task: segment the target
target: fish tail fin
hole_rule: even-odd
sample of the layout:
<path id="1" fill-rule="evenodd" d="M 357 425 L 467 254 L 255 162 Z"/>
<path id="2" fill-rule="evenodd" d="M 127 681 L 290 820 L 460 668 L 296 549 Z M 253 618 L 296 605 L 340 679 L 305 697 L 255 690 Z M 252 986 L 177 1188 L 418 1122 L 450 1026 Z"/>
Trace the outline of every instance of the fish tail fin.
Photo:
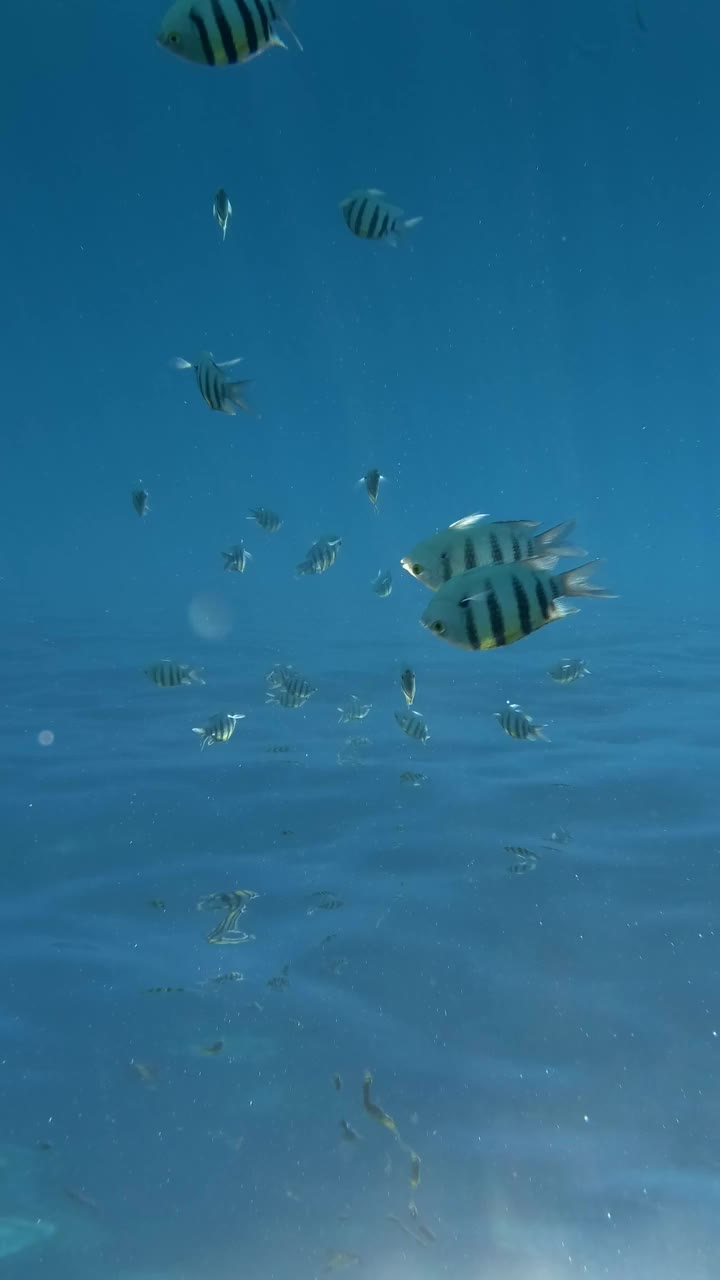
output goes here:
<path id="1" fill-rule="evenodd" d="M 293 0 L 275 0 L 275 9 L 278 15 L 278 20 L 285 28 L 301 52 L 305 52 L 303 46 L 290 23 L 288 13 L 293 7 Z M 281 41 L 277 41 L 284 48 L 288 48 Z"/>
<path id="2" fill-rule="evenodd" d="M 595 570 L 603 561 L 597 559 L 559 575 L 562 594 L 568 597 L 578 597 L 617 598 L 614 594 L 601 587 L 592 585 L 589 580 Z"/>
<path id="3" fill-rule="evenodd" d="M 423 221 L 423 216 L 417 216 L 417 217 L 406 219 L 399 223 L 395 231 L 402 233 L 413 228 Z"/>
<path id="4" fill-rule="evenodd" d="M 545 725 L 533 725 L 534 733 L 537 738 L 549 744 L 551 741 L 544 731 L 549 726 Z"/>
<path id="5" fill-rule="evenodd" d="M 549 554 L 544 558 L 541 554 L 538 559 L 554 557 L 556 564 L 559 557 L 572 557 L 577 556 L 581 557 L 587 554 L 585 549 L 570 544 L 565 541 L 575 528 L 575 520 L 570 520 L 553 527 L 533 538 L 538 548 Z M 551 568 L 555 565 L 546 564 L 540 567 Z"/>
<path id="6" fill-rule="evenodd" d="M 240 380 L 240 381 L 229 383 L 225 389 L 225 397 L 231 404 L 231 405 L 251 414 L 253 413 L 245 398 L 245 389 L 249 384 L 251 380 Z"/>
<path id="7" fill-rule="evenodd" d="M 191 682 L 203 685 L 206 683 L 201 674 L 204 669 L 202 668 L 191 668 L 187 673 Z"/>

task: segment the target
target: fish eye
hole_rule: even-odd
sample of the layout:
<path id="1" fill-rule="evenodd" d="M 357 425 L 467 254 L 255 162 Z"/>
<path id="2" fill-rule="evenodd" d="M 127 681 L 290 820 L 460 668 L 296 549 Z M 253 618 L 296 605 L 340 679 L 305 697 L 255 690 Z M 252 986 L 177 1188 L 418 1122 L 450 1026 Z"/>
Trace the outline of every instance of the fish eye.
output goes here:
<path id="1" fill-rule="evenodd" d="M 418 577 L 422 573 L 423 567 L 419 564 L 415 563 L 411 565 L 411 571 L 414 576 Z"/>
<path id="2" fill-rule="evenodd" d="M 173 31 L 168 34 L 167 39 L 168 44 L 175 46 L 179 45 L 180 41 L 180 37 L 178 33 Z"/>
<path id="3" fill-rule="evenodd" d="M 438 620 L 431 624 L 430 630 L 439 635 L 443 634 L 445 630 L 445 626 L 443 622 Z"/>

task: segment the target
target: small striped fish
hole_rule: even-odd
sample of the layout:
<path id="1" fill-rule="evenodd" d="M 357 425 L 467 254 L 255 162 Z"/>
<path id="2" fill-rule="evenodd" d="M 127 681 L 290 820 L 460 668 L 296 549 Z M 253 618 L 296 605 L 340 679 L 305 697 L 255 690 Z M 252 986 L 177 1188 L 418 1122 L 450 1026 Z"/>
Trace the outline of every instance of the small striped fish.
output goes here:
<path id="1" fill-rule="evenodd" d="M 262 508 L 252 509 L 246 519 L 253 520 L 264 530 L 271 533 L 278 531 L 281 527 L 283 522 L 280 516 L 268 509 Z"/>
<path id="2" fill-rule="evenodd" d="M 309 548 L 304 560 L 296 566 L 296 576 L 302 576 L 312 574 L 320 574 L 326 572 L 335 562 L 342 544 L 342 540 L 336 537 L 320 538 Z"/>
<path id="3" fill-rule="evenodd" d="M 395 718 L 398 725 L 407 736 L 425 744 L 430 738 L 427 723 L 420 712 L 409 710 L 395 712 Z"/>
<path id="4" fill-rule="evenodd" d="M 232 206 L 229 198 L 224 189 L 220 188 L 215 195 L 213 206 L 213 216 L 222 230 L 223 241 L 225 240 L 230 218 L 232 215 Z"/>
<path id="5" fill-rule="evenodd" d="M 294 676 L 289 682 L 281 687 L 269 690 L 266 695 L 266 704 L 278 705 L 284 708 L 291 708 L 296 709 L 303 706 L 308 699 L 318 690 L 300 676 Z"/>
<path id="6" fill-rule="evenodd" d="M 371 585 L 374 592 L 382 598 L 388 597 L 392 591 L 392 576 L 389 570 L 387 572 L 379 571 Z"/>
<path id="7" fill-rule="evenodd" d="M 419 772 L 407 771 L 400 774 L 400 780 L 406 784 L 415 788 L 422 786 L 427 780 L 427 775 Z"/>
<path id="8" fill-rule="evenodd" d="M 549 741 L 543 731 L 548 726 L 535 724 L 530 716 L 523 712 L 518 704 L 512 704 L 508 703 L 505 709 L 499 713 L 494 713 L 496 718 L 507 735 L 518 740 L 528 740 L 532 741 L 539 740 Z"/>
<path id="9" fill-rule="evenodd" d="M 394 206 L 388 202 L 383 191 L 376 189 L 361 189 L 355 191 L 340 204 L 343 218 L 350 231 L 357 237 L 372 240 L 384 240 L 393 246 L 397 244 L 398 237 L 421 222 L 423 218 L 404 219 L 403 210 Z"/>
<path id="10" fill-rule="evenodd" d="M 283 688 L 288 680 L 292 678 L 296 673 L 293 667 L 288 665 L 275 664 L 267 674 L 265 678 L 268 686 L 272 689 Z"/>
<path id="11" fill-rule="evenodd" d="M 154 684 L 164 688 L 175 687 L 196 683 L 201 684 L 205 683 L 198 670 L 186 665 L 180 664 L 169 659 L 164 659 L 159 662 L 148 667 L 144 672 Z"/>
<path id="12" fill-rule="evenodd" d="M 385 477 L 381 475 L 376 468 L 372 468 L 358 481 L 358 485 L 363 485 L 367 493 L 370 502 L 377 513 L 378 509 L 377 505 L 381 483 L 385 481 Z"/>
<path id="13" fill-rule="evenodd" d="M 486 650 L 511 644 L 552 622 L 578 610 L 560 600 L 561 596 L 578 597 L 613 598 L 605 589 L 591 585 L 589 579 L 600 561 L 594 561 L 557 575 L 538 569 L 530 561 L 507 565 L 490 565 L 461 574 L 444 583 L 431 599 L 420 620 L 423 626 L 447 642 L 465 649 Z"/>
<path id="14" fill-rule="evenodd" d="M 138 516 L 142 518 L 148 514 L 149 510 L 149 496 L 146 490 L 139 488 L 131 493 L 133 508 Z"/>
<path id="15" fill-rule="evenodd" d="M 244 714 L 219 714 L 211 719 L 204 727 L 194 727 L 191 731 L 202 736 L 201 749 L 216 742 L 227 742 L 233 735 L 238 721 L 245 718 Z"/>
<path id="16" fill-rule="evenodd" d="M 246 62 L 272 47 L 287 48 L 273 29 L 274 24 L 283 23 L 301 50 L 303 49 L 285 17 L 283 0 L 175 0 L 163 19 L 156 41 L 170 52 L 189 61 L 210 66 L 222 66 Z"/>
<path id="17" fill-rule="evenodd" d="M 556 683 L 567 684 L 572 683 L 590 673 L 590 671 L 585 664 L 584 660 L 580 659 L 564 659 L 554 667 L 547 672 Z"/>
<path id="18" fill-rule="evenodd" d="M 533 559 L 537 569 L 554 569 L 560 556 L 581 556 L 586 553 L 581 549 L 567 544 L 567 539 L 574 527 L 574 521 L 568 521 L 539 534 L 534 532 L 539 526 L 538 522 L 522 520 L 481 523 L 487 518 L 477 512 L 460 520 L 416 545 L 401 561 L 403 568 L 430 589 L 435 590 L 454 576 L 484 565 L 509 563 Z"/>
<path id="19" fill-rule="evenodd" d="M 400 678 L 400 684 L 407 706 L 412 706 L 415 698 L 416 690 L 416 678 L 415 673 L 411 668 L 407 668 L 402 671 Z"/>
<path id="20" fill-rule="evenodd" d="M 234 416 L 237 408 L 249 413 L 253 412 L 245 401 L 245 388 L 250 380 L 231 381 L 223 370 L 240 362 L 243 357 L 223 362 L 216 362 L 210 352 L 202 352 L 195 366 L 180 356 L 174 359 L 173 364 L 176 369 L 194 369 L 201 394 L 210 409 Z"/>
<path id="21" fill-rule="evenodd" d="M 366 718 L 371 708 L 371 704 L 362 704 L 356 695 L 351 695 L 346 706 L 340 706 L 336 709 L 340 712 L 339 724 L 348 723 L 354 721 L 360 721 Z"/>
<path id="22" fill-rule="evenodd" d="M 247 551 L 242 543 L 228 551 L 221 552 L 225 561 L 224 570 L 233 572 L 244 573 L 248 560 L 252 559 L 251 553 Z"/>

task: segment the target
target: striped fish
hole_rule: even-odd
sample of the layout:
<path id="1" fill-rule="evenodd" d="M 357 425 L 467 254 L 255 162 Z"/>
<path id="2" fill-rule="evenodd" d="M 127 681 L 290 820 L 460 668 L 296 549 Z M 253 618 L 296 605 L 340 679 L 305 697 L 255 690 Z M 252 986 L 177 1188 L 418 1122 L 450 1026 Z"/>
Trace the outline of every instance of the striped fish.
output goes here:
<path id="1" fill-rule="evenodd" d="M 335 563 L 343 540 L 336 537 L 327 537 L 320 539 L 311 546 L 306 554 L 305 559 L 296 566 L 296 576 L 303 576 L 311 574 L 320 574 L 325 572 Z"/>
<path id="2" fill-rule="evenodd" d="M 351 232 L 360 238 L 372 240 L 384 240 L 395 247 L 399 236 L 422 221 L 421 217 L 404 219 L 403 210 L 389 203 L 383 191 L 376 189 L 362 189 L 355 191 L 340 204 L 343 219 Z"/>
<path id="3" fill-rule="evenodd" d="M 222 66 L 246 62 L 273 47 L 287 48 L 273 29 L 275 24 L 283 23 L 301 50 L 302 46 L 289 25 L 282 0 L 175 0 L 163 19 L 156 41 L 171 53 L 195 63 L 212 66 Z"/>
<path id="4" fill-rule="evenodd" d="M 206 746 L 219 742 L 227 742 L 233 735 L 238 721 L 245 718 L 244 714 L 219 714 L 211 719 L 204 727 L 194 727 L 191 731 L 202 736 L 201 751 Z"/>
<path id="5" fill-rule="evenodd" d="M 590 584 L 589 579 L 600 561 L 594 561 L 555 576 L 548 571 L 536 568 L 532 560 L 509 565 L 490 565 L 472 570 L 451 579 L 436 592 L 420 619 L 423 626 L 449 643 L 464 649 L 485 650 L 511 644 L 547 624 L 578 610 L 560 601 L 560 596 L 614 598 L 606 590 Z"/>
<path id="6" fill-rule="evenodd" d="M 427 724 L 421 713 L 409 709 L 402 711 L 395 712 L 395 718 L 398 725 L 406 735 L 424 744 L 428 741 L 430 737 Z"/>
<path id="7" fill-rule="evenodd" d="M 301 708 L 309 698 L 317 691 L 316 687 L 311 685 L 307 680 L 298 673 L 290 672 L 285 677 L 281 683 L 269 689 L 266 695 L 266 704 L 272 704 L 287 708 Z"/>
<path id="8" fill-rule="evenodd" d="M 231 572 L 244 573 L 248 560 L 252 559 L 251 553 L 241 543 L 227 551 L 223 551 L 222 554 L 225 562 L 224 569 Z"/>
<path id="9" fill-rule="evenodd" d="M 249 380 L 232 381 L 223 370 L 240 362 L 242 357 L 223 362 L 216 362 L 210 352 L 202 352 L 195 366 L 180 356 L 174 359 L 173 364 L 176 369 L 194 369 L 201 394 L 210 409 L 234 416 L 237 407 L 249 413 L 253 412 L 246 402 L 244 389 L 248 384 Z"/>
<path id="10" fill-rule="evenodd" d="M 138 516 L 142 518 L 147 515 L 149 509 L 149 496 L 146 490 L 139 488 L 136 490 L 132 491 L 132 502 L 133 508 Z"/>
<path id="11" fill-rule="evenodd" d="M 217 191 L 214 199 L 213 208 L 213 216 L 222 230 L 223 241 L 225 240 L 230 218 L 232 215 L 232 206 L 229 198 L 226 192 L 222 188 Z"/>
<path id="12" fill-rule="evenodd" d="M 337 710 L 339 711 L 340 715 L 338 723 L 342 724 L 354 721 L 360 721 L 366 718 L 371 708 L 372 704 L 362 704 L 356 695 L 350 695 L 348 703 L 344 706 L 338 706 Z"/>
<path id="13" fill-rule="evenodd" d="M 278 531 L 281 527 L 283 522 L 281 517 L 271 510 L 263 508 L 252 509 L 246 519 L 253 520 L 264 530 L 271 533 Z"/>
<path id="14" fill-rule="evenodd" d="M 381 483 L 387 478 L 380 474 L 377 468 L 371 468 L 358 480 L 358 485 L 364 486 L 370 502 L 377 513 L 378 510 L 377 505 Z"/>
<path id="15" fill-rule="evenodd" d="M 583 659 L 564 659 L 559 663 L 547 672 L 556 683 L 567 684 L 572 683 L 590 673 Z"/>
<path id="16" fill-rule="evenodd" d="M 164 659 L 146 668 L 144 672 L 153 683 L 163 688 L 176 687 L 183 685 L 189 685 L 194 683 L 201 684 L 205 683 L 198 670 L 168 659 Z"/>
<path id="17" fill-rule="evenodd" d="M 414 702 L 416 691 L 416 678 L 415 673 L 411 668 L 407 668 L 402 671 L 400 678 L 400 686 L 407 705 L 411 706 Z"/>
<path id="18" fill-rule="evenodd" d="M 518 704 L 508 704 L 503 711 L 495 715 L 501 727 L 508 736 L 518 740 L 540 740 L 549 741 L 545 736 L 543 731 L 548 726 L 535 724 L 530 716 L 523 712 Z"/>
<path id="19" fill-rule="evenodd" d="M 585 550 L 564 543 L 574 528 L 574 521 L 567 521 L 540 534 L 534 533 L 540 523 L 526 520 L 482 523 L 487 517 L 476 513 L 460 520 L 418 544 L 401 561 L 402 567 L 432 590 L 436 590 L 445 582 L 456 575 L 483 565 L 508 563 L 534 558 L 538 569 L 554 569 L 560 556 L 584 556 Z"/>

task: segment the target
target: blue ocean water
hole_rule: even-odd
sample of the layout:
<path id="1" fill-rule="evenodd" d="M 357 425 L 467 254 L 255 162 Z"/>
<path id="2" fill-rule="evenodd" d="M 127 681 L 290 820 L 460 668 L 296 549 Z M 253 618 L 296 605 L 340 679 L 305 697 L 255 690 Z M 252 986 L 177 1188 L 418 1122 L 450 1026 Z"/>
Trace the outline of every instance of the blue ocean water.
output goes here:
<path id="1" fill-rule="evenodd" d="M 718 13 L 694 0 L 587 0 L 332 5 L 299 0 L 291 17 L 303 44 L 230 69 L 194 67 L 155 45 L 163 0 L 48 0 L 4 15 L 2 268 L 4 315 L 1 757 L 3 783 L 0 1257 L 9 1280 L 290 1280 L 344 1271 L 378 1280 L 553 1280 L 559 1276 L 704 1280 L 717 1274 L 718 957 L 717 658 L 718 405 Z M 605 562 L 600 580 L 618 594 L 497 653 L 452 650 L 417 623 L 430 596 L 398 564 L 416 540 L 478 509 L 497 519 L 577 520 L 577 540 Z M 170 365 L 209 348 L 221 361 L 242 355 L 256 417 L 210 414 L 191 374 Z M 351 237 L 337 206 L 355 187 L 379 187 L 420 223 L 396 249 Z M 201 897 L 245 887 L 257 892 L 240 923 L 255 937 L 238 947 L 207 944 L 218 914 L 196 910 Z M 318 689 L 301 710 L 265 706 L 265 674 L 275 662 L 295 664 Z M 411 664 L 431 739 L 415 745 L 398 730 L 399 672 Z M 510 700 L 547 725 L 550 744 L 511 741 L 493 717 Z M 207 685 L 160 690 L 142 672 L 164 656 L 203 667 Z M 330 533 L 344 539 L 338 562 L 318 579 L 292 576 L 313 539 Z M 203 751 L 191 730 L 216 712 L 244 713 L 231 740 Z M 550 681 L 548 666 L 582 655 L 592 674 L 567 688 Z M 235 209 L 225 244 L 210 213 L 216 188 L 226 187 Z M 223 573 L 221 551 L 243 539 L 254 557 L 243 575 Z M 376 515 L 356 480 L 373 465 L 387 476 Z M 361 724 L 339 725 L 337 709 L 353 693 L 373 707 Z M 363 1072 L 402 1140 L 362 1107 Z M 285 521 L 271 536 L 244 518 L 262 504 Z M 391 567 L 394 593 L 380 600 L 369 583 Z M 142 482 L 151 512 L 139 521 L 129 495 Z M 422 1158 L 421 1185 L 411 1188 L 409 1147 Z M 538 858 L 517 875 L 518 847 Z"/>

